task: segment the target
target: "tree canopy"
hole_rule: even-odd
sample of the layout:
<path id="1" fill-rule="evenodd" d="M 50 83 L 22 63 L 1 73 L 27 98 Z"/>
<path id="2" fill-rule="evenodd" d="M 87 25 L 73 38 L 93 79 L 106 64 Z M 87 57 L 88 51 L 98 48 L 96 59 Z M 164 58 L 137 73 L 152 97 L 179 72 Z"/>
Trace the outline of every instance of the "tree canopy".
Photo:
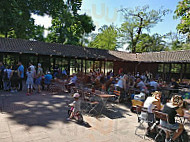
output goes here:
<path id="1" fill-rule="evenodd" d="M 117 42 L 118 32 L 116 28 L 112 25 L 109 26 L 106 25 L 102 26 L 99 30 L 99 32 L 95 38 L 91 43 L 90 41 L 89 47 L 99 48 L 100 49 L 115 50 L 117 49 Z"/>
<path id="2" fill-rule="evenodd" d="M 181 21 L 178 25 L 177 28 L 180 33 L 187 34 L 187 37 L 189 41 L 190 39 L 190 0 L 183 0 L 179 2 L 175 11 L 176 16 L 181 19 Z"/>
<path id="3" fill-rule="evenodd" d="M 38 0 L 2 0 L 0 4 L 0 35 L 7 37 L 27 39 L 31 39 L 44 41 L 43 33 L 45 28 L 34 24 L 35 20 L 31 17 L 32 13 L 43 16 L 45 14 L 49 15 L 52 19 L 52 27 L 49 29 L 51 33 L 48 36 L 46 41 L 51 42 L 55 42 L 73 44 L 79 44 L 80 39 L 85 33 L 89 33 L 95 29 L 95 27 L 91 18 L 85 14 L 78 14 L 82 4 L 82 0 Z"/>
<path id="4" fill-rule="evenodd" d="M 136 47 L 138 43 L 140 36 L 144 31 L 148 31 L 158 23 L 163 21 L 162 17 L 166 15 L 169 11 L 168 9 L 164 10 L 161 8 L 158 10 L 149 10 L 149 6 L 146 6 L 142 7 L 136 7 L 135 9 L 131 9 L 127 8 L 121 9 L 122 14 L 123 13 L 125 20 L 125 21 L 121 26 L 121 31 L 122 35 L 120 36 L 124 39 L 121 41 L 126 41 L 123 43 L 127 43 L 126 42 L 130 45 L 130 49 L 134 54 L 136 51 Z"/>

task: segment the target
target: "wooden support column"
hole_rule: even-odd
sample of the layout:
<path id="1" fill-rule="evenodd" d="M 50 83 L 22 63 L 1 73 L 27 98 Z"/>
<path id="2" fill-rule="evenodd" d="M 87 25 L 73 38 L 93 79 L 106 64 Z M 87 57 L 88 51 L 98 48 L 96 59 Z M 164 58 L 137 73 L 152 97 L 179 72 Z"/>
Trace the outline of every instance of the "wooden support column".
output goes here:
<path id="1" fill-rule="evenodd" d="M 93 59 L 93 70 L 94 72 L 95 65 L 95 61 Z"/>
<path id="2" fill-rule="evenodd" d="M 70 58 L 68 58 L 68 75 L 70 75 Z"/>
<path id="3" fill-rule="evenodd" d="M 169 66 L 169 80 L 168 81 L 172 80 L 171 79 L 171 71 L 172 63 L 170 63 Z"/>
<path id="4" fill-rule="evenodd" d="M 81 72 L 83 72 L 83 59 L 81 59 Z"/>
<path id="5" fill-rule="evenodd" d="M 85 75 L 86 73 L 86 68 L 87 60 L 85 58 Z"/>
<path id="6" fill-rule="evenodd" d="M 163 65 L 163 79 L 166 80 L 166 76 L 165 67 L 165 62 Z"/>
<path id="7" fill-rule="evenodd" d="M 104 61 L 104 73 L 106 76 L 105 72 L 105 69 L 106 61 Z"/>
<path id="8" fill-rule="evenodd" d="M 180 63 L 181 67 L 180 72 L 180 81 L 182 81 L 183 75 L 183 65 L 184 64 Z"/>

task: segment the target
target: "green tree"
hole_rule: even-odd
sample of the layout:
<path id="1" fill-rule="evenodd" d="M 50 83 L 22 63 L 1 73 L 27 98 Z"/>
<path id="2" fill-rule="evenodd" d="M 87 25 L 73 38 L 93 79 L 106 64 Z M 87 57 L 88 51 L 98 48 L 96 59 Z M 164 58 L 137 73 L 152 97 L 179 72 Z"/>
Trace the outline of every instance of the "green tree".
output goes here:
<path id="1" fill-rule="evenodd" d="M 139 38 L 138 42 L 136 46 L 136 51 L 139 52 L 149 52 L 164 51 L 166 47 L 165 44 L 166 46 L 166 42 L 163 37 L 164 36 L 162 36 L 158 34 L 153 34 L 152 36 L 148 34 L 141 34 Z"/>
<path id="2" fill-rule="evenodd" d="M 29 33 L 31 26 L 35 25 L 34 24 L 34 18 L 33 20 L 30 16 L 30 9 L 26 1 L 22 0 L 17 1 L 15 0 L 2 0 L 0 4 L 0 33 L 5 35 L 5 37 L 12 37 L 16 36 L 18 38 L 23 38 Z"/>
<path id="3" fill-rule="evenodd" d="M 82 2 L 82 0 L 52 0 L 5 0 L 1 0 L 0 5 L 0 34 L 5 36 L 4 37 L 22 38 L 27 39 L 34 39 L 43 40 L 43 38 L 39 35 L 38 35 L 38 39 L 34 34 L 38 34 L 42 34 L 44 28 L 34 25 L 34 19 L 30 17 L 32 13 L 35 14 L 43 16 L 45 14 L 49 15 L 51 17 L 56 17 L 57 13 L 61 13 L 58 11 L 64 11 L 62 10 L 66 9 L 73 15 L 75 15 L 81 6 Z M 40 31 L 41 33 L 38 32 Z"/>
<path id="4" fill-rule="evenodd" d="M 50 33 L 47 38 L 47 41 L 50 42 L 57 42 L 65 44 L 82 45 L 83 41 L 82 38 L 83 40 L 84 35 L 89 33 L 94 30 L 95 30 L 95 26 L 94 25 L 91 17 L 85 14 L 77 14 L 74 12 L 70 12 L 71 11 L 67 9 L 63 9 L 65 10 L 60 11 L 57 14 L 52 20 L 52 25 L 49 29 Z M 74 15 L 73 13 L 74 13 L 76 14 Z"/>
<path id="5" fill-rule="evenodd" d="M 190 38 L 190 0 L 183 0 L 179 2 L 175 11 L 176 17 L 176 18 L 180 18 L 181 19 L 181 23 L 179 24 L 178 24 L 177 28 L 180 33 L 187 34 L 187 38 L 189 42 Z"/>
<path id="6" fill-rule="evenodd" d="M 167 39 L 167 44 L 169 48 L 169 50 L 173 51 L 180 50 L 189 50 L 190 48 L 190 43 L 186 42 L 186 35 L 181 34 L 177 33 L 175 33 L 169 32 L 171 33 L 167 33 L 165 36 Z"/>
<path id="7" fill-rule="evenodd" d="M 121 36 L 123 42 L 124 40 L 124 44 L 127 43 L 130 45 L 130 49 L 134 54 L 136 51 L 136 47 L 139 40 L 140 36 L 144 31 L 148 31 L 149 32 L 151 28 L 155 26 L 158 22 L 162 22 L 163 21 L 162 17 L 166 15 L 169 11 L 168 9 L 166 10 L 161 8 L 158 10 L 149 10 L 149 6 L 148 6 L 141 7 L 136 7 L 135 9 L 131 9 L 125 8 L 120 11 L 123 13 L 125 20 L 125 21 L 121 26 Z"/>
<path id="8" fill-rule="evenodd" d="M 103 26 L 99 29 L 99 32 L 101 33 L 98 33 L 94 40 L 91 42 L 89 42 L 91 43 L 87 46 L 100 49 L 112 50 L 116 50 L 117 49 L 117 45 L 118 31 L 113 25 L 110 25 L 109 27 L 105 25 Z"/>

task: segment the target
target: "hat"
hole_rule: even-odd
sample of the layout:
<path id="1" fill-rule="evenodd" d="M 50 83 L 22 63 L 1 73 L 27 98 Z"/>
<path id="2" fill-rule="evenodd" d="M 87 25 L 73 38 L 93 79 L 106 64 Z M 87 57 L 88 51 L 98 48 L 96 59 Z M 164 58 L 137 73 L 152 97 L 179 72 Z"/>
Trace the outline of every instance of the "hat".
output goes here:
<path id="1" fill-rule="evenodd" d="M 178 95 L 174 95 L 171 99 L 171 102 L 173 106 L 176 106 L 181 107 L 183 105 L 183 101 L 182 97 Z"/>
<path id="2" fill-rule="evenodd" d="M 172 108 L 178 107 L 182 107 L 183 105 L 183 101 L 182 97 L 178 95 L 174 95 L 171 99 L 169 103 L 167 103 L 168 106 Z"/>
<path id="3" fill-rule="evenodd" d="M 161 97 L 161 92 L 159 91 L 154 91 L 156 92 L 152 92 L 152 96 L 156 99 L 159 100 Z M 160 94 L 159 98 L 155 95 Z"/>
<path id="4" fill-rule="evenodd" d="M 73 97 L 75 98 L 79 98 L 80 96 L 80 94 L 78 93 L 74 93 Z"/>
<path id="5" fill-rule="evenodd" d="M 47 74 L 50 74 L 50 71 L 48 71 Z"/>
<path id="6" fill-rule="evenodd" d="M 152 92 L 152 95 L 155 96 L 157 94 L 161 94 L 161 92 L 160 91 L 159 91 Z"/>

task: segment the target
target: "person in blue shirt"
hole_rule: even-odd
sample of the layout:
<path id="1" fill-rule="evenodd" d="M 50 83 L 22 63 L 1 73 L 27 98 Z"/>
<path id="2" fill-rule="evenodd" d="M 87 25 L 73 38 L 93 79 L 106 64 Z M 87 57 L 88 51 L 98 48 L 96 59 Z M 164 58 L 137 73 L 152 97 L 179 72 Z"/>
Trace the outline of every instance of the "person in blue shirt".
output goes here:
<path id="1" fill-rule="evenodd" d="M 44 77 L 44 84 L 47 85 L 47 90 L 49 90 L 49 86 L 53 77 L 52 76 L 50 72 L 48 71 L 46 75 Z"/>
<path id="2" fill-rule="evenodd" d="M 22 86 L 23 83 L 22 83 L 24 79 L 24 67 L 21 62 L 18 62 L 18 67 L 19 65 L 18 70 L 18 72 L 20 77 L 19 82 L 19 87 L 20 85 L 19 91 L 22 91 L 23 84 Z"/>

